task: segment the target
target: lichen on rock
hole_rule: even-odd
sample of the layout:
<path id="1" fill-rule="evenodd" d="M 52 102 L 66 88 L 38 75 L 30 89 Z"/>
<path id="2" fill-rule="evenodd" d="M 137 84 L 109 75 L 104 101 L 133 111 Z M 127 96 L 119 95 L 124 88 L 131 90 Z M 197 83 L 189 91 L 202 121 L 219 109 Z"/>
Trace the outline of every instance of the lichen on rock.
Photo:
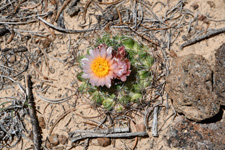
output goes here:
<path id="1" fill-rule="evenodd" d="M 184 56 L 175 58 L 172 62 L 171 71 L 166 80 L 167 84 L 166 85 L 166 91 L 171 99 L 173 100 L 173 105 L 177 112 L 182 113 L 189 119 L 196 121 L 201 121 L 212 117 L 218 113 L 220 108 L 220 104 L 214 91 L 213 90 L 213 73 L 211 67 L 203 56 L 191 54 Z"/>

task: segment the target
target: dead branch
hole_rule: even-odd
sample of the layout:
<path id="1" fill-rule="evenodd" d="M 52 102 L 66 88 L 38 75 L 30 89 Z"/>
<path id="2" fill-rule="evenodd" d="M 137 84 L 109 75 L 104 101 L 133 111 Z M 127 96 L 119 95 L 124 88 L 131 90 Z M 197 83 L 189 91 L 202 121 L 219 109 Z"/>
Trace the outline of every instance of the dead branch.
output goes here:
<path id="1" fill-rule="evenodd" d="M 180 47 L 181 51 L 184 47 L 194 44 L 203 40 L 219 34 L 224 33 L 225 33 L 225 28 L 221 28 L 219 29 L 214 30 L 216 31 L 212 31 L 206 34 L 201 36 L 188 41 L 182 44 Z"/>
<path id="2" fill-rule="evenodd" d="M 81 140 L 88 138 L 99 138 L 103 137 L 110 138 L 126 138 L 141 137 L 146 137 L 149 135 L 145 132 L 141 132 L 127 133 L 119 133 L 109 134 L 93 133 L 89 134 L 91 133 L 87 133 L 83 132 L 84 133 L 80 133 L 75 135 L 70 135 L 70 133 L 69 133 L 71 141 L 71 143 Z"/>
<path id="3" fill-rule="evenodd" d="M 27 75 L 25 79 L 26 85 L 26 93 L 28 101 L 29 107 L 29 113 L 31 121 L 33 133 L 34 150 L 40 150 L 41 148 L 41 142 L 42 144 L 41 137 L 42 139 L 40 131 L 39 123 L 38 119 L 36 115 L 35 105 L 32 91 L 32 87 L 31 76 L 29 75 Z"/>

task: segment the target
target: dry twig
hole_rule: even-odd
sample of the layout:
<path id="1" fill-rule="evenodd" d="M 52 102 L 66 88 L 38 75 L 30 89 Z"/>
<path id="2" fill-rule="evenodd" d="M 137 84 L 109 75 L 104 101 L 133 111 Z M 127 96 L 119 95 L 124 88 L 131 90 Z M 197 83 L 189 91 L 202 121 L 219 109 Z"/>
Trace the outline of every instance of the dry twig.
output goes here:
<path id="1" fill-rule="evenodd" d="M 196 38 L 190 40 L 182 44 L 180 47 L 181 51 L 184 47 L 194 44 L 203 40 L 219 34 L 224 33 L 225 33 L 225 28 L 221 28 L 219 29 L 214 30 L 216 31 L 212 31 L 206 34 Z"/>
<path id="2" fill-rule="evenodd" d="M 26 93 L 28 101 L 29 106 L 30 104 L 29 111 L 30 116 L 33 132 L 33 138 L 34 146 L 34 150 L 40 150 L 41 148 L 41 143 L 42 143 L 41 139 L 41 135 L 40 130 L 39 123 L 38 119 L 36 115 L 35 105 L 32 91 L 32 86 L 31 77 L 30 75 L 26 75 L 26 80 L 25 78 L 26 84 Z"/>

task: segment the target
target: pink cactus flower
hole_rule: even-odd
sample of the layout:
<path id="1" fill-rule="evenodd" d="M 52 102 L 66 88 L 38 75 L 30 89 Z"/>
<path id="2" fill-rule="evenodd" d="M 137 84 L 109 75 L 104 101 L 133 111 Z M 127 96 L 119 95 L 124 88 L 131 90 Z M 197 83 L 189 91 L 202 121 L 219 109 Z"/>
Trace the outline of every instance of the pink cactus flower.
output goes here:
<path id="1" fill-rule="evenodd" d="M 114 72 L 113 77 L 119 79 L 124 82 L 127 80 L 127 76 L 129 76 L 131 72 L 130 67 L 131 69 L 131 64 L 129 60 L 126 57 L 125 59 L 126 53 L 124 46 L 120 46 L 122 47 L 119 47 L 117 52 L 115 53 L 113 58 L 114 64 L 117 64 L 117 66 L 114 70 Z"/>
<path id="2" fill-rule="evenodd" d="M 111 82 L 113 78 L 114 74 L 114 72 L 118 64 L 119 63 L 114 62 L 113 58 L 112 57 L 112 47 L 107 47 L 106 45 L 102 44 L 101 44 L 94 50 L 90 50 L 90 55 L 88 55 L 84 58 L 81 60 L 83 71 L 84 72 L 82 76 L 83 78 L 88 79 L 92 86 L 107 86 L 109 89 L 111 86 Z"/>

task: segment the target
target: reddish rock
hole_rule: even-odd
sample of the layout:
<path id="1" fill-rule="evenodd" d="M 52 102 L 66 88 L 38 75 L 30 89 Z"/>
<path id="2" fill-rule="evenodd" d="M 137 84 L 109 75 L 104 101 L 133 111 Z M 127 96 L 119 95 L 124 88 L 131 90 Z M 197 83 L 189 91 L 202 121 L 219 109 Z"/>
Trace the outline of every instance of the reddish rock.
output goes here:
<path id="1" fill-rule="evenodd" d="M 167 84 L 166 85 L 166 91 L 171 99 L 173 100 L 173 105 L 177 112 L 182 113 L 189 119 L 196 121 L 201 121 L 214 116 L 219 112 L 220 107 L 220 103 L 215 94 L 213 90 L 213 74 L 210 66 L 205 58 L 200 55 L 189 54 L 185 56 L 174 58 L 172 62 L 170 75 L 166 79 Z"/>

